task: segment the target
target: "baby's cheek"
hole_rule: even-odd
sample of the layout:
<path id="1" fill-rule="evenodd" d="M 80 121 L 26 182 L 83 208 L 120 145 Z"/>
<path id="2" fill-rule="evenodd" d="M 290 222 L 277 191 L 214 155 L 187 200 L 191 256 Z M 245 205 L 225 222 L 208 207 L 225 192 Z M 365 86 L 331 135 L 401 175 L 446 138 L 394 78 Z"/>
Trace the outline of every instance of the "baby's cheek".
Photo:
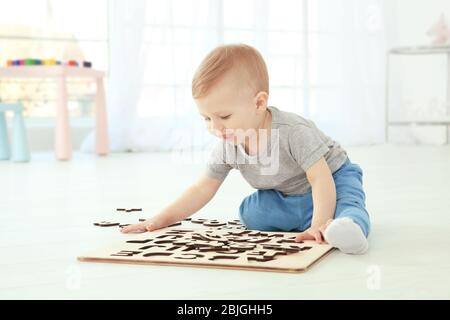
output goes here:
<path id="1" fill-rule="evenodd" d="M 213 128 L 211 127 L 213 126 L 208 126 L 208 131 L 213 135 L 219 137 L 221 137 L 221 133 L 220 131 Z"/>

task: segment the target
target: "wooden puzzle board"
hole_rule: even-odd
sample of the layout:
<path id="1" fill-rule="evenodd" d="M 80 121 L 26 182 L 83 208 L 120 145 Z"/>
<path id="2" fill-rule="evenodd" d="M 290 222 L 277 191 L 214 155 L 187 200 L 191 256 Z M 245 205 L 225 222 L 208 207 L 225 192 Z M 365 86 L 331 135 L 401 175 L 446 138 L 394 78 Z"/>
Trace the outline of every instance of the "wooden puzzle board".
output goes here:
<path id="1" fill-rule="evenodd" d="M 296 233 L 274 232 L 262 232 L 251 230 L 246 230 L 236 225 L 234 226 L 199 228 L 191 223 L 189 226 L 171 227 L 147 233 L 127 235 L 123 241 L 105 248 L 99 249 L 78 257 L 78 261 L 89 262 L 97 262 L 164 265 L 238 269 L 247 270 L 283 272 L 304 272 L 320 259 L 333 250 L 332 246 L 325 244 L 319 244 L 313 241 L 294 242 Z"/>

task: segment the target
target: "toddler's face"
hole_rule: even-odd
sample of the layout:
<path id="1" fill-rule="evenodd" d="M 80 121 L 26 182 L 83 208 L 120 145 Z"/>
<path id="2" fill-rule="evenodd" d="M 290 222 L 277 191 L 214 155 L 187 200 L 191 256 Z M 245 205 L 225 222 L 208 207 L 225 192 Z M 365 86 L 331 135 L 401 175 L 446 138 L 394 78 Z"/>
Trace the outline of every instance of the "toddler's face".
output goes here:
<path id="1" fill-rule="evenodd" d="M 243 134 L 251 135 L 251 131 L 246 131 L 250 129 L 257 129 L 260 124 L 261 118 L 265 111 L 258 108 L 256 98 L 249 86 L 240 83 L 235 76 L 234 78 L 225 76 L 221 81 L 214 85 L 206 96 L 195 100 L 200 113 L 203 117 L 209 131 L 213 134 L 228 141 L 235 143 L 242 141 Z"/>

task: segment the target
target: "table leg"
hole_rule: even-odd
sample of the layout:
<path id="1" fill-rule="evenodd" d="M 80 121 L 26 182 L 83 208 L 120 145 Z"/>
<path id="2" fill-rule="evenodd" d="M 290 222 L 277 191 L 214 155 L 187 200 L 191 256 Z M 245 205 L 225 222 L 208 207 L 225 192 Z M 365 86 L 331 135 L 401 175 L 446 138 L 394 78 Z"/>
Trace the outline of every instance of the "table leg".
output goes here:
<path id="1" fill-rule="evenodd" d="M 67 98 L 66 77 L 58 77 L 56 80 L 57 99 L 56 102 L 56 116 L 55 139 L 55 148 L 56 158 L 59 160 L 69 160 L 72 154 L 72 150 L 70 138 L 69 123 L 69 116 L 67 102 Z"/>
<path id="2" fill-rule="evenodd" d="M 106 103 L 104 85 L 103 78 L 97 78 L 96 85 L 97 85 L 96 96 L 96 108 L 95 112 L 96 122 L 96 153 L 99 155 L 107 155 L 109 152 L 109 144 L 107 122 Z"/>
<path id="3" fill-rule="evenodd" d="M 0 111 L 0 160 L 6 160 L 10 159 L 10 151 L 8 135 L 8 131 L 5 113 L 4 111 Z"/>
<path id="4" fill-rule="evenodd" d="M 386 55 L 386 59 L 385 64 L 386 62 L 385 75 L 385 143 L 389 143 L 389 114 L 389 93 L 390 95 L 389 88 L 390 67 L 389 63 L 390 55 L 389 50 Z"/>
<path id="5" fill-rule="evenodd" d="M 446 106 L 447 116 L 450 116 L 450 53 L 448 53 L 447 56 L 447 83 L 446 102 Z"/>
<path id="6" fill-rule="evenodd" d="M 447 79 L 446 98 L 446 106 L 445 104 L 446 114 L 447 118 L 450 117 L 450 53 L 447 53 Z M 446 144 L 449 144 L 449 138 L 450 140 L 449 133 L 449 128 L 450 124 L 447 123 L 446 128 Z"/>

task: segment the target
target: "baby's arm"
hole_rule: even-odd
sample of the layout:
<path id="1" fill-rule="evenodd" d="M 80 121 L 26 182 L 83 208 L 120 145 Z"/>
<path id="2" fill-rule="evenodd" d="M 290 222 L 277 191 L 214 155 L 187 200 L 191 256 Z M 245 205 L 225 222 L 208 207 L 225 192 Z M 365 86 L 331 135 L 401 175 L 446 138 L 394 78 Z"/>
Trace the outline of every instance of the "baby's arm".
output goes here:
<path id="1" fill-rule="evenodd" d="M 213 197 L 221 185 L 223 181 L 218 180 L 205 175 L 204 175 L 183 192 L 177 199 L 155 216 L 141 223 L 128 226 L 122 229 L 122 233 L 135 232 L 140 232 L 151 231 L 162 228 L 184 219 L 192 215 L 206 205 Z"/>
<path id="2" fill-rule="evenodd" d="M 307 172 L 308 180 L 312 186 L 313 206 L 313 214 L 311 226 L 317 228 L 325 224 L 328 220 L 333 218 L 336 205 L 336 192 L 334 180 L 330 170 L 324 158 L 315 163 Z"/>
<path id="3" fill-rule="evenodd" d="M 313 208 L 313 215 L 311 225 L 309 229 L 301 233 L 297 236 L 296 240 L 315 240 L 320 243 L 324 241 L 323 237 L 321 233 L 332 218 L 333 219 L 336 206 L 336 190 L 334 180 L 331 171 L 326 161 L 323 157 L 310 167 L 306 172 L 308 180 L 312 188 Z"/>

